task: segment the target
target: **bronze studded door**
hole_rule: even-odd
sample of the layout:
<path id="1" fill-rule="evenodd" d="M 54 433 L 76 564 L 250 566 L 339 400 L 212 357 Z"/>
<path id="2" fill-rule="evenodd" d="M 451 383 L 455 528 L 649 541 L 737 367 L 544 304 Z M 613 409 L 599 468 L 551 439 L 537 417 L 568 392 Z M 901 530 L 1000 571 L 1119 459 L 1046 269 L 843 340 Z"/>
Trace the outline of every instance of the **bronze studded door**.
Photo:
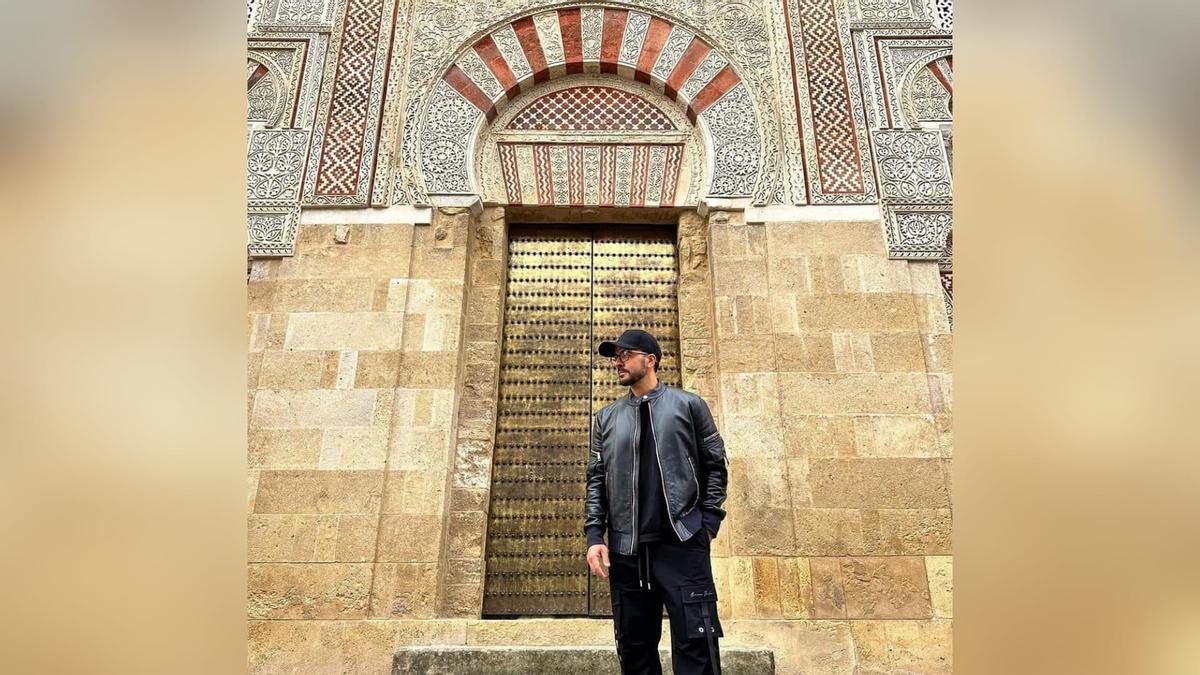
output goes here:
<path id="1" fill-rule="evenodd" d="M 628 391 L 619 385 L 609 361 L 594 354 L 595 346 L 629 328 L 642 328 L 657 335 L 665 355 L 658 377 L 668 384 L 679 386 L 676 252 L 673 227 L 589 225 L 551 228 L 513 225 L 509 238 L 509 262 L 496 440 L 489 516 L 483 615 L 489 617 L 534 616 L 606 616 L 612 614 L 607 581 L 591 576 L 585 561 L 586 543 L 582 533 L 586 470 L 592 413 Z"/>

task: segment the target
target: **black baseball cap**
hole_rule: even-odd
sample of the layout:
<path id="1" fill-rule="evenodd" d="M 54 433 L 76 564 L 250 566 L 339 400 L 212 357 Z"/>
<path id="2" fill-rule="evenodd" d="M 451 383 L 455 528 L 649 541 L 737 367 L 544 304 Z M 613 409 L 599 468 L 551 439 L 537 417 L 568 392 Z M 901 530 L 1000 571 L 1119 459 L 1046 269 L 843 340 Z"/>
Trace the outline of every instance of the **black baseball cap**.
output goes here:
<path id="1" fill-rule="evenodd" d="M 612 358 L 615 354 L 617 348 L 633 350 L 655 355 L 657 362 L 662 363 L 662 350 L 656 338 L 648 332 L 640 329 L 631 329 L 624 331 L 616 341 L 604 341 L 599 345 L 598 352 L 601 356 Z"/>

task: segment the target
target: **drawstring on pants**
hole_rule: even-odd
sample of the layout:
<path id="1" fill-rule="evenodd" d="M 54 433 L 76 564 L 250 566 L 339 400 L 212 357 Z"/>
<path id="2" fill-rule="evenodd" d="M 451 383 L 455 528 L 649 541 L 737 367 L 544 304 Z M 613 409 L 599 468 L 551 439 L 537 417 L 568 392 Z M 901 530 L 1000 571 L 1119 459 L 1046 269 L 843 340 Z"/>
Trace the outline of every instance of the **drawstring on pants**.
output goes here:
<path id="1" fill-rule="evenodd" d="M 639 548 L 638 555 L 638 565 L 639 587 L 652 590 L 650 562 L 650 548 L 648 544 L 644 544 Z"/>

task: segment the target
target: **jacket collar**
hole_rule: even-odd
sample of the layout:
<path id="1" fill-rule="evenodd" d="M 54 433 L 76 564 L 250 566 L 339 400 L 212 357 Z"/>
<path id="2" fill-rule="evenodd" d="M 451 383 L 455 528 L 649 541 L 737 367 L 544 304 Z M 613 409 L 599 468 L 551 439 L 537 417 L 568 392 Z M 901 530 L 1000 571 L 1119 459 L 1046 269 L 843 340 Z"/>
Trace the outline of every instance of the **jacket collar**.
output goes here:
<path id="1" fill-rule="evenodd" d="M 635 396 L 631 389 L 625 397 L 626 402 L 630 405 L 638 405 L 644 400 L 653 400 L 659 397 L 665 391 L 666 385 L 660 380 L 654 389 L 648 392 L 642 397 Z"/>

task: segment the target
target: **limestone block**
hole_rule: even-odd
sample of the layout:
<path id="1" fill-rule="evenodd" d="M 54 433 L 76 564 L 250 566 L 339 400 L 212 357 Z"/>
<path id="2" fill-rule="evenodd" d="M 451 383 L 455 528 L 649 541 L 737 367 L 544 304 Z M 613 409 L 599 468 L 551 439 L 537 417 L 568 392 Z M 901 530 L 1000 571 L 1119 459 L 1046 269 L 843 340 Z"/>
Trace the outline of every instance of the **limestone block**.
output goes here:
<path id="1" fill-rule="evenodd" d="M 336 312 L 343 313 L 367 311 L 372 310 L 376 283 L 375 277 L 364 276 L 355 278 L 292 279 L 276 281 L 277 289 L 274 295 L 273 312 Z"/>
<path id="2" fill-rule="evenodd" d="M 432 619 L 428 620 L 403 620 L 385 622 L 389 625 L 397 625 L 398 633 L 396 644 L 400 646 L 429 645 L 465 645 L 466 641 L 467 622 L 459 619 Z"/>
<path id="3" fill-rule="evenodd" d="M 331 230 L 325 245 L 306 246 L 298 245 L 294 256 L 282 259 L 276 273 L 276 278 L 281 280 L 294 279 L 350 278 L 388 278 L 409 276 L 411 246 L 402 244 L 383 246 L 340 246 L 332 244 Z"/>
<path id="4" fill-rule="evenodd" d="M 418 514 L 388 514 L 380 517 L 377 562 L 437 562 L 440 554 L 444 521 L 440 515 L 435 512 L 430 515 Z"/>
<path id="5" fill-rule="evenodd" d="M 718 340 L 719 368 L 722 373 L 751 373 L 772 372 L 776 371 L 776 358 L 775 335 L 747 335 L 729 336 Z"/>
<path id="6" fill-rule="evenodd" d="M 832 331 L 889 331 L 918 330 L 920 325 L 914 306 L 914 296 L 906 293 L 836 293 L 828 295 L 796 296 L 796 309 L 801 330 L 809 332 Z M 922 329 L 923 332 L 935 332 Z"/>
<path id="7" fill-rule="evenodd" d="M 814 458 L 809 460 L 810 466 L 809 477 L 814 507 L 868 508 L 943 508 L 949 505 L 949 496 L 941 459 L 897 458 L 862 459 L 838 459 Z"/>
<path id="8" fill-rule="evenodd" d="M 290 315 L 285 344 L 288 349 L 309 350 L 393 350 L 401 348 L 404 326 L 403 314 L 393 312 L 356 312 L 352 313 L 299 313 Z"/>
<path id="9" fill-rule="evenodd" d="M 425 387 L 443 388 L 453 385 L 456 380 L 459 358 L 459 351 L 407 351 L 401 352 L 400 363 L 399 386 L 416 388 Z"/>
<path id="10" fill-rule="evenodd" d="M 846 618 L 846 601 L 845 592 L 842 581 L 842 570 L 839 558 L 815 557 L 809 559 L 810 571 L 812 586 L 812 616 L 819 618 Z"/>
<path id="11" fill-rule="evenodd" d="M 375 541 L 378 519 L 374 514 L 334 514 L 324 515 L 302 514 L 252 514 L 248 521 L 248 562 L 371 562 L 375 552 Z"/>
<path id="12" fill-rule="evenodd" d="M 873 372 L 876 368 L 869 334 L 839 331 L 832 334 L 835 367 L 838 372 Z"/>
<path id="13" fill-rule="evenodd" d="M 790 509 L 792 505 L 792 489 L 789 482 L 788 467 L 782 466 L 753 457 L 736 456 L 729 459 L 729 472 L 727 510 L 736 509 Z"/>
<path id="14" fill-rule="evenodd" d="M 428 278 L 412 278 L 408 280 L 407 303 L 405 311 L 410 314 L 425 314 L 435 312 L 446 312 L 459 313 L 464 304 L 464 282 L 460 279 Z"/>
<path id="15" fill-rule="evenodd" d="M 357 358 L 354 386 L 358 388 L 393 388 L 397 386 L 400 363 L 400 351 L 359 351 Z"/>
<path id="16" fill-rule="evenodd" d="M 376 394 L 373 390 L 322 390 L 293 391 L 281 390 L 259 390 L 255 394 L 251 423 L 252 428 L 267 429 L 329 427 L 370 426 L 374 418 Z"/>
<path id="17" fill-rule="evenodd" d="M 318 466 L 322 469 L 369 469 L 380 470 L 384 468 L 388 444 L 388 429 L 375 426 L 366 428 L 342 428 L 328 429 L 324 432 Z"/>
<path id="18" fill-rule="evenodd" d="M 489 259 L 485 260 L 475 260 L 472 272 L 471 283 L 481 286 L 502 286 L 506 278 L 506 271 L 502 260 L 494 259 Z"/>
<path id="19" fill-rule="evenodd" d="M 248 611 L 250 619 L 358 619 L 366 617 L 371 585 L 371 564 L 317 563 L 254 563 L 249 565 L 248 586 Z"/>
<path id="20" fill-rule="evenodd" d="M 768 259 L 768 285 L 771 295 L 809 295 L 816 292 L 810 270 L 810 258 L 805 256 L 797 257 L 783 257 L 773 249 Z"/>
<path id="21" fill-rule="evenodd" d="M 718 256 L 714 259 L 713 270 L 713 290 L 715 294 L 729 296 L 767 296 L 769 289 L 767 282 L 768 276 L 768 268 L 765 256 Z"/>
<path id="22" fill-rule="evenodd" d="M 773 324 L 770 299 L 764 296 L 750 295 L 742 295 L 734 296 L 732 308 L 735 332 L 740 335 L 767 335 L 773 333 Z"/>
<path id="23" fill-rule="evenodd" d="M 291 319 L 292 314 L 282 313 L 274 313 L 270 316 L 270 320 L 266 327 L 266 332 L 265 341 L 263 345 L 263 349 L 283 349 Z"/>
<path id="24" fill-rule="evenodd" d="M 947 333 L 922 335 L 922 345 L 925 357 L 926 369 L 932 373 L 952 373 L 953 357 L 953 342 L 951 334 Z"/>
<path id="25" fill-rule="evenodd" d="M 258 489 L 261 471 L 252 469 L 247 472 L 247 513 L 254 513 L 256 505 Z"/>
<path id="26" fill-rule="evenodd" d="M 944 296 L 940 291 L 937 295 L 917 294 L 911 296 L 915 311 L 916 327 L 921 333 L 932 334 L 950 332 L 949 320 L 946 311 Z"/>
<path id="27" fill-rule="evenodd" d="M 249 621 L 248 650 L 248 671 L 255 675 L 273 675 L 283 673 L 388 673 L 391 669 L 397 635 L 403 624 L 399 622 L 346 621 L 253 621 Z"/>
<path id="28" fill-rule="evenodd" d="M 412 514 L 441 516 L 444 511 L 445 485 L 446 476 L 444 468 L 421 471 L 417 470 L 407 471 L 388 471 L 382 506 L 384 514 Z"/>
<path id="29" fill-rule="evenodd" d="M 730 525 L 731 532 L 726 532 L 727 526 L 723 523 L 719 538 L 727 539 L 731 546 L 731 553 L 738 555 L 796 555 L 795 536 L 792 524 L 790 508 L 752 507 L 730 512 L 725 521 Z"/>
<path id="30" fill-rule="evenodd" d="M 918 260 L 912 260 L 907 262 L 911 283 L 913 293 L 936 296 L 940 296 L 943 292 L 940 278 L 939 263 L 933 260 L 924 261 Z"/>
<path id="31" fill-rule="evenodd" d="M 480 396 L 465 397 L 461 402 L 458 421 L 460 437 L 476 440 L 486 440 L 492 438 L 496 427 L 497 402 L 495 393 L 486 397 Z"/>
<path id="32" fill-rule="evenodd" d="M 266 349 L 267 341 L 267 336 L 270 329 L 271 318 L 271 314 L 248 314 L 247 318 L 248 322 L 248 350 L 251 352 L 260 352 Z"/>
<path id="33" fill-rule="evenodd" d="M 451 558 L 446 561 L 446 571 L 445 582 L 449 585 L 478 585 L 484 583 L 484 573 L 483 560 L 479 558 Z"/>
<path id="34" fill-rule="evenodd" d="M 467 622 L 467 645 L 480 645 L 510 646 L 517 644 L 531 646 L 595 645 L 612 647 L 613 643 L 613 626 L 611 620 L 564 618 L 538 619 L 488 620 L 475 620 Z"/>
<path id="35" fill-rule="evenodd" d="M 752 562 L 753 585 L 754 591 L 754 603 L 757 616 L 761 618 L 782 618 L 780 579 L 778 561 L 777 557 L 753 557 Z"/>
<path id="36" fill-rule="evenodd" d="M 393 470 L 444 471 L 447 467 L 447 456 L 450 449 L 450 430 L 446 428 L 410 428 L 394 432 L 389 451 L 389 466 Z"/>
<path id="37" fill-rule="evenodd" d="M 796 415 L 788 414 L 783 416 L 783 427 L 788 457 L 844 457 L 853 456 L 855 452 L 855 436 L 854 419 L 846 416 L 818 415 Z"/>
<path id="38" fill-rule="evenodd" d="M 263 351 L 252 351 L 247 353 L 247 388 L 248 392 L 257 388 L 259 376 L 261 372 L 261 366 L 263 359 Z"/>
<path id="39" fill-rule="evenodd" d="M 712 322 L 710 316 L 710 307 L 711 291 L 707 284 L 690 284 L 681 286 L 678 296 L 678 303 L 680 334 L 692 340 L 709 340 L 712 335 Z"/>
<path id="40" fill-rule="evenodd" d="M 844 254 L 855 253 L 887 257 L 886 241 L 881 223 L 875 220 L 858 222 L 812 222 L 798 223 L 772 222 L 765 225 L 771 255 Z"/>
<path id="41" fill-rule="evenodd" d="M 849 414 L 858 413 L 927 414 L 932 411 L 928 380 L 924 375 L 912 373 L 845 373 L 833 374 L 779 373 L 777 379 L 781 407 L 785 414 Z"/>
<path id="42" fill-rule="evenodd" d="M 488 508 L 489 491 L 485 489 L 451 488 L 450 508 L 454 511 L 484 511 Z"/>
<path id="43" fill-rule="evenodd" d="M 488 488 L 491 480 L 493 447 L 490 441 L 462 440 L 457 444 L 453 482 L 453 487 L 480 488 Z"/>
<path id="44" fill-rule="evenodd" d="M 881 372 L 922 372 L 927 370 L 926 352 L 923 337 L 917 332 L 898 332 L 894 333 L 874 333 L 870 335 L 870 346 L 874 360 L 874 370 Z"/>
<path id="45" fill-rule="evenodd" d="M 932 415 L 879 415 L 875 416 L 855 416 L 854 421 L 854 431 L 857 456 L 862 457 L 938 457 L 940 453 L 938 434 Z"/>
<path id="46" fill-rule="evenodd" d="M 887 637 L 889 664 L 894 672 L 912 672 L 945 674 L 953 673 L 951 621 L 936 620 L 932 621 L 885 621 L 885 632 Z"/>
<path id="47" fill-rule="evenodd" d="M 846 675 L 857 674 L 855 667 L 855 652 L 850 630 L 850 621 L 826 621 L 732 620 L 727 622 L 723 620 L 728 643 L 732 645 L 772 648 L 775 658 L 775 672 L 779 675 Z"/>
<path id="48" fill-rule="evenodd" d="M 810 286 L 814 295 L 826 296 L 832 294 L 844 294 L 851 290 L 855 283 L 854 278 L 847 278 L 847 271 L 840 256 L 834 255 L 815 255 L 807 257 L 807 267 Z M 819 299 L 827 299 L 823 297 Z"/>
<path id="49" fill-rule="evenodd" d="M 777 417 L 780 411 L 778 375 L 774 373 L 752 373 L 738 374 L 721 375 L 721 402 L 725 414 L 746 417 Z"/>
<path id="50" fill-rule="evenodd" d="M 939 443 L 941 456 L 948 458 L 953 455 L 953 431 L 952 416 L 949 414 L 934 414 L 934 422 L 939 434 Z"/>
<path id="51" fill-rule="evenodd" d="M 794 335 L 800 333 L 800 327 L 796 304 L 796 294 L 790 293 L 772 293 L 769 298 L 772 331 L 781 337 L 785 335 Z"/>
<path id="52" fill-rule="evenodd" d="M 471 286 L 467 307 L 467 315 L 471 321 L 476 323 L 499 324 L 503 308 L 503 292 L 499 286 Z"/>
<path id="53" fill-rule="evenodd" d="M 374 279 L 374 289 L 372 297 L 370 309 L 377 312 L 384 311 L 396 311 L 388 307 L 392 279 Z M 399 311 L 404 309 L 402 304 Z"/>
<path id="54" fill-rule="evenodd" d="M 247 283 L 247 310 L 251 313 L 264 313 L 272 311 L 274 303 L 277 284 L 273 281 L 252 281 Z"/>
<path id="55" fill-rule="evenodd" d="M 436 279 L 447 279 L 461 281 L 465 280 L 466 272 L 467 250 L 465 246 L 437 249 L 433 247 L 432 236 L 422 236 L 427 232 L 432 235 L 428 230 L 422 230 L 419 234 L 415 243 L 411 271 L 411 278 Z"/>
<path id="56" fill-rule="evenodd" d="M 949 554 L 952 549 L 952 515 L 950 509 L 880 509 L 863 512 L 863 517 L 866 548 L 869 553 L 876 555 L 922 555 Z"/>
<path id="57" fill-rule="evenodd" d="M 885 675 L 893 672 L 889 660 L 889 655 L 886 631 L 886 621 L 872 620 L 856 620 L 849 623 L 854 642 L 858 671 L 867 675 Z"/>
<path id="58" fill-rule="evenodd" d="M 447 584 L 445 588 L 441 613 L 447 616 L 466 618 L 480 618 L 483 602 L 483 588 L 481 584 Z"/>
<path id="59" fill-rule="evenodd" d="M 845 618 L 907 618 L 918 619 L 929 618 L 933 615 L 923 557 L 853 557 L 836 559 L 841 567 L 840 579 L 845 599 Z"/>
<path id="60" fill-rule="evenodd" d="M 379 511 L 383 477 L 382 471 L 308 471 L 264 470 L 260 473 L 256 507 L 256 513 L 375 513 Z"/>
<path id="61" fill-rule="evenodd" d="M 845 285 L 846 290 L 853 292 L 875 293 L 882 292 L 912 292 L 912 287 L 907 260 L 891 260 L 884 256 L 855 254 L 842 256 Z"/>
<path id="62" fill-rule="evenodd" d="M 778 559 L 780 581 L 781 603 L 781 611 L 784 618 L 794 619 L 809 618 L 812 601 L 812 584 L 809 565 L 807 558 L 785 557 Z"/>
<path id="63" fill-rule="evenodd" d="M 251 429 L 248 433 L 248 465 L 253 468 L 286 469 L 316 468 L 320 457 L 323 431 L 317 429 Z"/>
<path id="64" fill-rule="evenodd" d="M 433 618 L 435 614 L 438 564 L 434 563 L 383 563 L 374 565 L 375 578 L 370 600 L 370 619 L 407 618 Z"/>
<path id="65" fill-rule="evenodd" d="M 928 556 L 925 560 L 929 581 L 931 600 L 935 617 L 948 619 L 953 617 L 953 558 L 949 556 Z"/>
<path id="66" fill-rule="evenodd" d="M 736 556 L 728 559 L 726 570 L 731 592 L 731 598 L 732 612 L 729 618 L 749 618 L 755 616 L 755 600 L 753 588 L 753 560 L 747 556 Z"/>
<path id="67" fill-rule="evenodd" d="M 834 556 L 860 554 L 865 551 L 862 514 L 858 509 L 795 508 L 794 513 L 797 554 L 809 556 Z"/>
<path id="68" fill-rule="evenodd" d="M 448 531 L 449 544 L 448 549 L 448 556 L 454 558 L 477 558 L 483 556 L 484 536 L 486 528 L 486 514 L 475 511 L 466 512 L 451 512 L 449 516 Z"/>
<path id="69" fill-rule="evenodd" d="M 384 310 L 388 312 L 398 312 L 403 313 L 407 311 L 407 302 L 410 280 L 405 277 L 401 278 L 394 278 L 388 279 Z"/>
<path id="70" fill-rule="evenodd" d="M 322 389 L 325 362 L 328 352 L 318 351 L 293 351 L 267 350 L 262 353 L 262 364 L 259 376 L 258 387 L 264 389 Z"/>

